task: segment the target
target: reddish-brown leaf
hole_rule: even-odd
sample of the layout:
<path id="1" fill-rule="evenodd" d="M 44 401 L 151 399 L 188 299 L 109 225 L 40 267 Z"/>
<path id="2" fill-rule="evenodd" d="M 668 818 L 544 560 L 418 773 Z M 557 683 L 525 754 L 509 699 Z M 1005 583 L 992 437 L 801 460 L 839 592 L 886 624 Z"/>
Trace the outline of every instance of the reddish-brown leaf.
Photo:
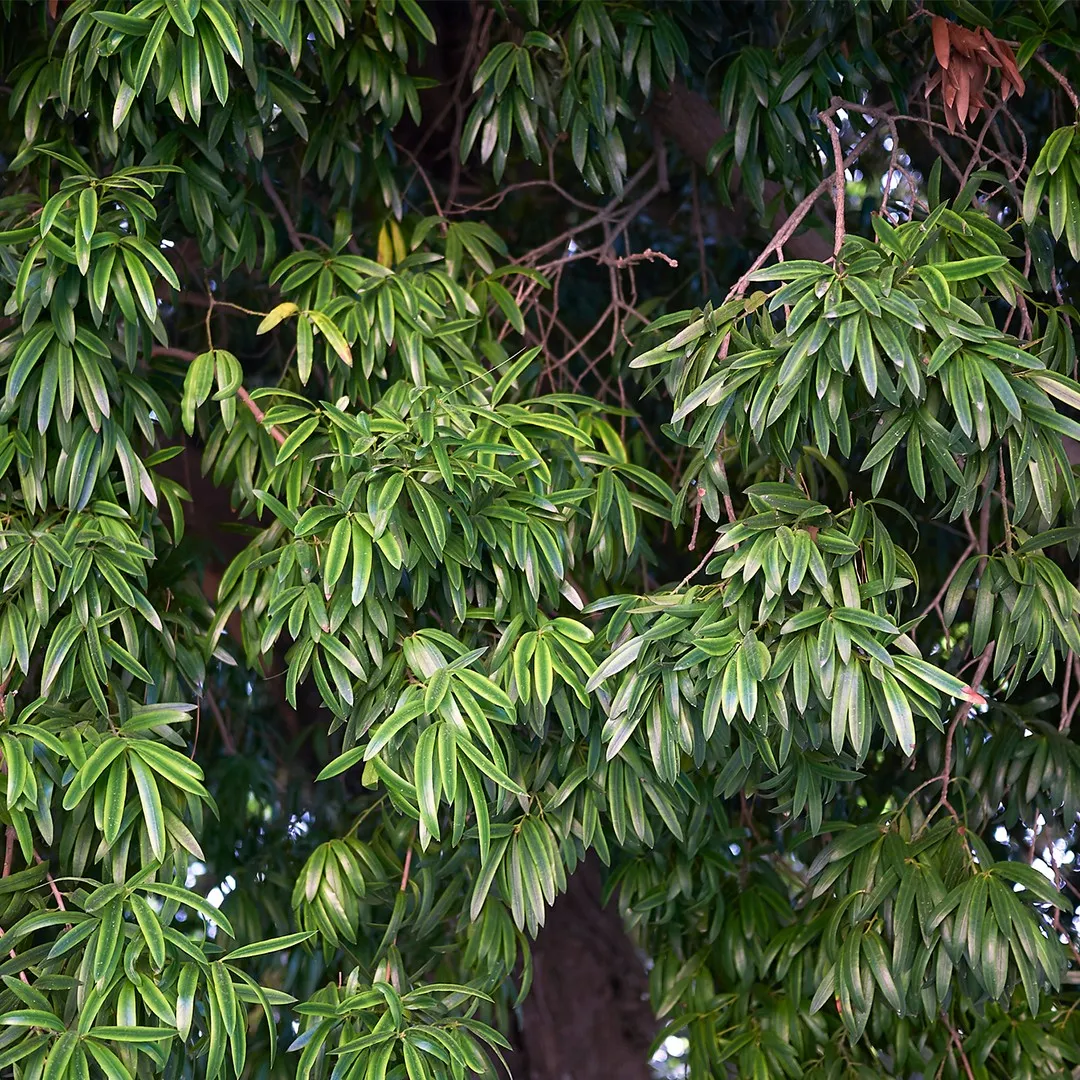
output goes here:
<path id="1" fill-rule="evenodd" d="M 950 45 L 949 22 L 940 16 L 935 16 L 932 21 L 932 31 L 935 54 L 939 64 L 944 69 L 948 69 L 950 60 Z"/>
<path id="2" fill-rule="evenodd" d="M 992 35 L 986 34 L 988 42 L 1001 62 L 1003 69 L 1002 79 L 1003 85 L 1003 97 L 1008 95 L 1010 86 L 1015 89 L 1018 96 L 1023 96 L 1025 89 L 1025 82 L 1016 64 L 1014 55 L 1010 47 Z"/>

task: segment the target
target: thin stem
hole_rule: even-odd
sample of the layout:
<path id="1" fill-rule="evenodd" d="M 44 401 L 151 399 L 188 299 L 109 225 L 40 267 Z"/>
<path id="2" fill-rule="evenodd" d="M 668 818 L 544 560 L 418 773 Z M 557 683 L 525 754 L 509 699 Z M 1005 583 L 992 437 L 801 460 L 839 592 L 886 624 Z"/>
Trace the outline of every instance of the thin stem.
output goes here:
<path id="1" fill-rule="evenodd" d="M 739 279 L 728 293 L 726 300 L 742 295 L 753 273 L 765 264 L 769 256 L 783 248 L 813 208 L 817 201 L 833 184 L 833 176 L 830 174 L 798 204 L 784 224 L 773 237 L 743 276 Z M 876 129 L 871 129 L 859 141 L 842 163 L 845 169 L 856 161 L 865 148 L 873 141 L 877 134 Z"/>
<path id="2" fill-rule="evenodd" d="M 1063 731 L 1070 715 L 1069 706 L 1069 694 L 1073 671 L 1073 654 L 1069 653 L 1065 668 L 1065 673 L 1061 701 L 1061 707 L 1059 727 L 1059 731 Z"/>
<path id="3" fill-rule="evenodd" d="M 1049 72 L 1062 87 L 1067 95 L 1075 111 L 1080 112 L 1080 100 L 1067 78 L 1050 63 L 1041 52 L 1037 51 L 1034 58 L 1043 68 Z"/>
<path id="4" fill-rule="evenodd" d="M 974 543 L 969 543 L 956 563 L 952 567 L 938 592 L 918 617 L 918 621 L 922 621 L 930 611 L 938 607 L 949 588 L 962 563 L 974 552 Z"/>
<path id="5" fill-rule="evenodd" d="M 261 409 L 254 401 L 246 389 L 242 386 L 237 389 L 237 397 L 242 401 L 252 414 L 258 424 L 262 426 L 265 421 L 265 415 Z M 272 424 L 267 430 L 279 445 L 284 444 L 286 437 L 282 431 Z"/>
<path id="6" fill-rule="evenodd" d="M 928 818 L 940 807 L 944 806 L 959 823 L 959 816 L 948 800 L 948 790 L 951 780 L 955 733 L 961 721 L 966 719 L 970 711 L 971 705 L 966 699 L 957 708 L 946 734 L 943 767 L 937 779 L 941 781 L 941 793 L 939 801 L 931 812 Z M 995 648 L 995 642 L 990 642 L 980 657 L 974 674 L 969 687 L 977 691 L 989 667 Z"/>
<path id="7" fill-rule="evenodd" d="M 1009 517 L 1005 469 L 1002 449 L 999 446 L 999 475 L 1001 507 L 1004 525 L 1006 552 L 1011 555 L 1013 550 L 1013 541 L 1012 528 Z"/>
<path id="8" fill-rule="evenodd" d="M 688 550 L 693 551 L 696 547 L 703 506 L 704 498 L 706 494 L 706 490 L 703 486 L 697 485 L 695 489 L 696 496 L 696 500 L 692 531 L 688 547 Z"/>
<path id="9" fill-rule="evenodd" d="M 304 250 L 304 246 L 299 236 L 293 219 L 280 196 L 274 187 L 273 182 L 268 172 L 264 169 L 262 175 L 262 186 L 282 219 L 291 244 L 294 250 L 299 252 Z"/>
<path id="10" fill-rule="evenodd" d="M 968 1080 L 975 1080 L 975 1076 L 959 1035 L 956 1029 L 951 1022 L 944 1010 L 941 1013 L 941 1018 L 949 1033 L 952 1042 L 958 1054 Z"/>
<path id="11" fill-rule="evenodd" d="M 403 893 L 407 890 L 413 853 L 412 842 L 410 842 L 406 852 L 400 884 L 399 891 Z M 385 981 L 390 982 L 392 974 L 391 959 L 387 957 Z M 397 936 L 395 935 L 392 945 L 396 945 Z"/>
<path id="12" fill-rule="evenodd" d="M 154 346 L 152 356 L 165 356 L 191 362 L 196 358 L 197 354 L 190 350 L 167 346 Z M 237 396 L 252 414 L 258 424 L 263 425 L 265 415 L 259 406 L 254 402 L 245 388 L 242 386 L 237 389 Z M 267 429 L 272 437 L 280 444 L 284 443 L 286 436 L 277 427 L 273 425 Z"/>
<path id="13" fill-rule="evenodd" d="M 1059 731 L 1067 733 L 1070 729 L 1072 721 L 1080 704 L 1080 685 L 1078 685 L 1077 692 L 1071 705 L 1059 724 Z M 1069 662 L 1074 669 L 1080 684 L 1080 656 L 1071 653 Z"/>
<path id="14" fill-rule="evenodd" d="M 820 118 L 825 125 L 832 145 L 835 167 L 833 178 L 833 197 L 835 221 L 834 226 L 834 244 L 833 255 L 834 261 L 838 258 L 842 247 L 846 231 L 846 195 L 844 159 L 840 141 L 839 132 L 833 119 L 834 108 L 820 113 Z"/>
<path id="15" fill-rule="evenodd" d="M 736 520 L 736 515 L 730 495 L 730 486 L 728 480 L 727 473 L 722 451 L 718 449 L 717 456 L 718 469 L 721 475 L 725 490 L 722 496 L 729 523 L 734 524 Z M 726 343 L 723 351 L 726 351 Z M 730 341 L 730 334 L 727 340 Z"/>
<path id="16" fill-rule="evenodd" d="M 46 880 L 55 899 L 60 910 L 65 911 L 67 910 L 62 896 L 51 874 L 47 870 L 46 875 Z M 32 855 L 39 865 L 45 862 L 35 850 Z"/>
<path id="17" fill-rule="evenodd" d="M 223 750 L 226 755 L 232 756 L 237 753 L 236 746 L 221 710 L 212 692 L 207 690 L 205 696 L 222 739 Z"/>

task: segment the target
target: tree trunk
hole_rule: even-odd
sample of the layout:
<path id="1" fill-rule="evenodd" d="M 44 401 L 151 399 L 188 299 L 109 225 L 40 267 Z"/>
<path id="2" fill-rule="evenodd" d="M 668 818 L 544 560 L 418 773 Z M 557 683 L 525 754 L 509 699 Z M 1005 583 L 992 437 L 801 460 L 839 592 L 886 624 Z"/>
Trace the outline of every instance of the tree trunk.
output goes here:
<path id="1" fill-rule="evenodd" d="M 589 861 L 571 877 L 566 894 L 558 898 L 533 946 L 534 975 L 532 989 L 523 1006 L 516 1041 L 519 1047 L 510 1063 L 514 1080 L 649 1080 L 647 1052 L 657 1026 L 648 1003 L 648 985 L 642 961 L 625 933 L 614 904 L 605 909 L 600 906 L 600 875 L 594 862 Z"/>

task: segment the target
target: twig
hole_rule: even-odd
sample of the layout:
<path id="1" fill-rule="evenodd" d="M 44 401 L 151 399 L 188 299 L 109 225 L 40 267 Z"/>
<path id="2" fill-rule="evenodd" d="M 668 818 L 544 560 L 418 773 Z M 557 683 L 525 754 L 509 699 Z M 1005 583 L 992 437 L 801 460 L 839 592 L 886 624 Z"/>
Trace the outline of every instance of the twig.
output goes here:
<path id="1" fill-rule="evenodd" d="M 885 121 L 889 127 L 891 143 L 890 156 L 888 171 L 883 188 L 879 209 L 879 216 L 886 217 L 888 200 L 893 188 L 893 177 L 897 171 L 900 146 L 898 133 L 894 119 L 890 116 L 885 116 Z M 914 205 L 909 209 L 909 217 L 913 215 Z M 917 185 L 911 184 L 913 194 Z"/>
<path id="2" fill-rule="evenodd" d="M 14 846 L 16 837 L 14 828 L 7 825 L 6 832 L 5 852 L 2 872 L 1 876 L 5 878 L 10 875 L 13 860 Z"/>
<path id="3" fill-rule="evenodd" d="M 184 349 L 170 346 L 159 346 L 155 345 L 152 349 L 151 355 L 155 357 L 167 357 L 182 360 L 189 363 L 193 361 L 198 354 L 191 350 Z"/>
<path id="4" fill-rule="evenodd" d="M 980 575 L 985 569 L 989 556 L 989 544 L 990 512 L 992 500 L 991 490 L 993 483 L 993 476 L 988 470 L 984 488 L 984 501 L 980 513 L 979 536 L 978 540 L 979 552 L 984 558 L 979 570 Z"/>
<path id="5" fill-rule="evenodd" d="M 1072 721 L 1080 704 L 1080 685 L 1078 685 L 1078 690 L 1071 705 L 1059 724 L 1059 731 L 1067 733 L 1070 729 Z M 1078 678 L 1078 682 L 1080 682 L 1080 657 L 1074 654 L 1070 654 L 1070 663 L 1073 667 Z"/>
<path id="6" fill-rule="evenodd" d="M 281 217 L 291 244 L 295 251 L 303 251 L 304 247 L 292 218 L 283 201 L 274 187 L 273 182 L 268 172 L 264 169 L 262 173 L 262 185 L 268 196 Z"/>
<path id="7" fill-rule="evenodd" d="M 1063 731 L 1070 713 L 1069 708 L 1069 693 L 1073 670 L 1073 654 L 1069 653 L 1065 668 L 1065 673 L 1061 701 L 1061 707 L 1059 727 L 1059 731 Z"/>
<path id="8" fill-rule="evenodd" d="M 965 1072 L 967 1080 L 975 1080 L 974 1074 L 969 1060 L 963 1047 L 962 1042 L 956 1029 L 949 1019 L 945 1011 L 943 1009 L 941 1013 L 941 1018 L 949 1033 L 952 1042 L 959 1056 Z"/>
<path id="9" fill-rule="evenodd" d="M 50 888 L 60 910 L 65 911 L 67 910 L 62 896 L 51 874 L 46 870 L 46 880 Z M 32 855 L 37 863 L 41 864 L 45 862 L 35 850 Z"/>
<path id="10" fill-rule="evenodd" d="M 961 180 L 961 190 L 966 187 L 971 175 L 979 164 L 979 159 L 986 136 L 995 120 L 1002 106 L 999 101 L 987 114 L 985 121 L 977 139 L 966 169 Z"/>
<path id="11" fill-rule="evenodd" d="M 745 273 L 735 284 L 729 292 L 725 302 L 743 293 L 750 280 L 751 275 L 765 263 L 771 255 L 779 250 L 792 236 L 812 209 L 818 200 L 833 184 L 833 175 L 826 177 L 802 200 Z M 842 163 L 845 169 L 857 160 L 863 151 L 872 141 L 877 133 L 876 129 L 871 129 L 859 141 Z"/>
<path id="12" fill-rule="evenodd" d="M 649 247 L 644 252 L 617 257 L 602 256 L 599 261 L 604 264 L 619 268 L 627 267 L 642 261 L 653 261 L 657 259 L 664 261 L 672 268 L 676 268 L 680 265 L 677 260 L 662 252 Z"/>
<path id="13" fill-rule="evenodd" d="M 413 850 L 411 840 L 406 852 L 403 869 L 400 883 L 399 892 L 403 893 L 407 890 L 410 872 Z M 392 973 L 390 958 L 387 958 L 385 981 L 390 982 Z M 396 946 L 397 936 L 396 933 L 392 944 Z"/>
<path id="14" fill-rule="evenodd" d="M 228 728 L 220 708 L 212 692 L 207 689 L 205 696 L 221 736 L 225 754 L 232 756 L 237 753 L 236 745 Z"/>
<path id="15" fill-rule="evenodd" d="M 440 202 L 437 197 L 429 177 L 414 154 L 403 144 L 397 143 L 397 149 L 404 153 L 414 165 L 415 171 L 422 181 L 427 190 L 437 217 L 442 219 L 444 215 Z"/>
<path id="16" fill-rule="evenodd" d="M 1012 528 L 1009 518 L 1005 470 L 1002 447 L 999 447 L 999 474 L 1001 509 L 1003 517 L 1006 548 L 1007 553 L 1011 555 L 1013 550 L 1013 543 Z"/>
<path id="17" fill-rule="evenodd" d="M 703 569 L 712 557 L 716 550 L 721 539 L 721 535 L 718 535 L 701 560 L 679 583 L 674 591 L 679 592 Z"/>
<path id="18" fill-rule="evenodd" d="M 846 231 L 846 195 L 844 159 L 837 127 L 833 119 L 837 106 L 833 106 L 819 114 L 829 134 L 834 156 L 835 171 L 832 178 L 833 184 L 834 222 L 834 245 L 833 254 L 834 262 L 839 256 Z"/>
<path id="19" fill-rule="evenodd" d="M 252 414 L 258 424 L 262 426 L 265 421 L 265 415 L 261 409 L 253 400 L 245 388 L 240 386 L 237 391 L 238 398 L 242 401 Z M 286 437 L 282 431 L 272 424 L 267 430 L 279 445 L 284 444 Z"/>
<path id="20" fill-rule="evenodd" d="M 944 582 L 932 601 L 926 607 L 918 617 L 918 621 L 922 621 L 930 611 L 935 609 L 944 597 L 961 565 L 974 551 L 974 543 L 969 543 L 958 560 L 951 569 Z"/>
<path id="21" fill-rule="evenodd" d="M 937 779 L 941 781 L 941 793 L 939 801 L 929 815 L 928 819 L 938 807 L 944 806 L 958 822 L 959 816 L 951 805 L 947 796 L 951 778 L 953 759 L 953 745 L 957 726 L 969 715 L 971 704 L 966 699 L 958 707 L 947 731 L 945 742 L 943 768 Z M 975 692 L 982 681 L 989 666 L 995 649 L 995 642 L 989 642 L 979 659 L 977 667 L 969 685 Z"/>
<path id="22" fill-rule="evenodd" d="M 1074 109 L 1080 113 L 1080 100 L 1066 77 L 1051 64 L 1040 51 L 1036 51 L 1035 56 L 1036 61 L 1055 78 L 1065 91 Z"/>
<path id="23" fill-rule="evenodd" d="M 24 969 L 19 972 L 20 977 L 24 984 L 29 985 L 29 980 Z M 17 955 L 16 951 L 13 947 L 8 954 L 13 959 L 17 959 Z M 3 937 L 6 933 L 2 926 L 0 926 L 0 937 Z"/>
<path id="24" fill-rule="evenodd" d="M 157 356 L 166 356 L 191 362 L 196 358 L 197 354 L 193 351 L 169 346 L 153 346 L 152 355 Z M 237 396 L 250 411 L 258 424 L 263 425 L 265 415 L 258 405 L 254 402 L 245 388 L 242 386 L 237 389 Z M 267 430 L 279 445 L 284 443 L 286 436 L 275 426 L 271 425 Z"/>
<path id="25" fill-rule="evenodd" d="M 704 500 L 706 493 L 706 489 L 700 485 L 695 485 L 696 502 L 691 536 L 687 550 L 693 551 L 696 546 Z"/>

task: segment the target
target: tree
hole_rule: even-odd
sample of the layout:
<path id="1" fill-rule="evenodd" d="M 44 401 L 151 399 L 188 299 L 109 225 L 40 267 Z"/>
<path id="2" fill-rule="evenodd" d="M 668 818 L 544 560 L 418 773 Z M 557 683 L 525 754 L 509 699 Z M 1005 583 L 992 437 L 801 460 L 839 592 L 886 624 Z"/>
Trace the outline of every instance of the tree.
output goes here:
<path id="1" fill-rule="evenodd" d="M 0 1072 L 24 1080 L 225 1077 L 349 1080 L 650 1075 L 827 1080 L 1074 1077 L 1080 1067 L 1073 834 L 1080 808 L 1080 747 L 1070 734 L 1080 697 L 1075 266 L 1080 259 L 1080 29 L 1075 6 L 1047 0 L 728 2 L 316 0 L 3 0 L 0 208 L 0 741 L 5 779 L 0 792 Z"/>

